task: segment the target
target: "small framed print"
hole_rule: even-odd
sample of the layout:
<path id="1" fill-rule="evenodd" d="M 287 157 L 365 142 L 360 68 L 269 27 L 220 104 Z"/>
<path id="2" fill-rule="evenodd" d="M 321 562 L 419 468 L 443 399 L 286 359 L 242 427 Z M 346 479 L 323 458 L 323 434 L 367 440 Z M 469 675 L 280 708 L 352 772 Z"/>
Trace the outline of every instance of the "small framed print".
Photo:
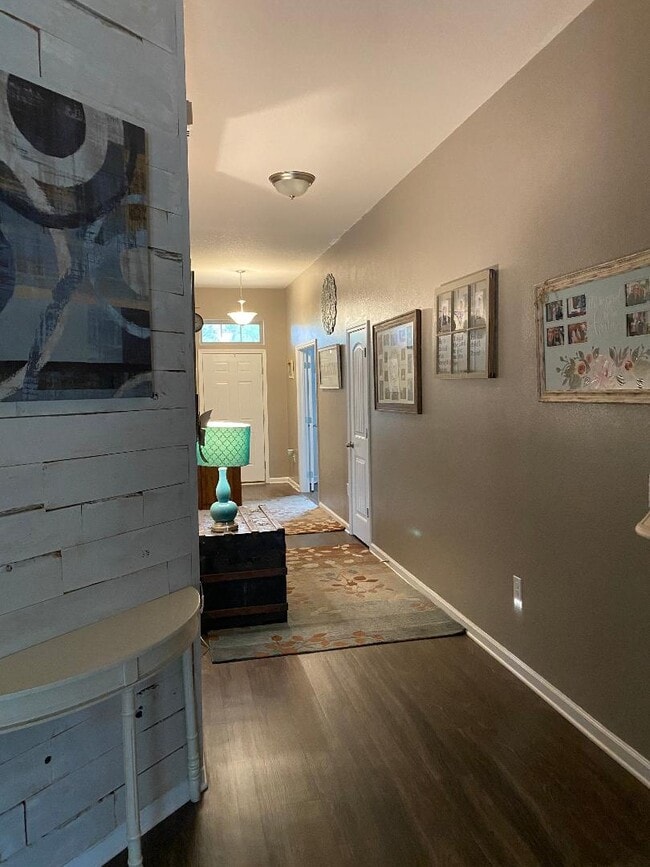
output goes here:
<path id="1" fill-rule="evenodd" d="M 469 331 L 469 371 L 472 373 L 484 373 L 487 368 L 487 332 L 486 328 L 478 328 Z"/>
<path id="2" fill-rule="evenodd" d="M 650 403 L 650 249 L 548 280 L 536 287 L 538 380 L 540 401 L 555 401 Z"/>
<path id="3" fill-rule="evenodd" d="M 453 296 L 454 300 L 453 315 L 453 331 L 465 331 L 468 326 L 468 286 L 464 286 L 459 289 L 454 290 Z"/>
<path id="4" fill-rule="evenodd" d="M 332 346 L 326 347 L 318 350 L 318 380 L 319 388 L 323 390 L 342 389 L 341 362 L 341 348 L 340 343 Z"/>
<path id="5" fill-rule="evenodd" d="M 460 331 L 452 333 L 452 374 L 460 374 L 467 373 L 468 369 L 468 338 L 467 331 Z"/>
<path id="6" fill-rule="evenodd" d="M 435 374 L 442 378 L 490 378 L 496 376 L 496 332 L 497 274 L 496 269 L 487 269 L 444 285 L 436 292 L 435 343 Z"/>
<path id="7" fill-rule="evenodd" d="M 415 413 L 422 413 L 421 392 L 421 311 L 417 309 L 373 326 L 375 406 L 376 410 Z"/>
<path id="8" fill-rule="evenodd" d="M 650 279 L 646 278 L 631 281 L 625 284 L 625 291 L 626 307 L 634 306 L 650 302 Z"/>
<path id="9" fill-rule="evenodd" d="M 578 317 L 582 317 L 586 316 L 587 306 L 586 295 L 584 294 L 570 296 L 567 300 L 567 317 L 571 318 Z"/>
<path id="10" fill-rule="evenodd" d="M 449 292 L 438 296 L 437 307 L 437 329 L 438 333 L 447 333 L 452 331 L 452 307 L 453 293 Z"/>
<path id="11" fill-rule="evenodd" d="M 437 370 L 442 374 L 450 374 L 452 371 L 452 334 L 447 334 L 438 336 L 437 347 Z"/>

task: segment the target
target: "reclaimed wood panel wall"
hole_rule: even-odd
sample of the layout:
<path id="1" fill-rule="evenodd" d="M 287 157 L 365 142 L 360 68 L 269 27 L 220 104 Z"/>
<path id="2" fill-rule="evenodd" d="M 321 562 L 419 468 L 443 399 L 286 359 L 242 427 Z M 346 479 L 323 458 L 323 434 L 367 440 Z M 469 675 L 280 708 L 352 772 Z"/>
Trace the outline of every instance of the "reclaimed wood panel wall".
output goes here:
<path id="1" fill-rule="evenodd" d="M 189 288 L 185 97 L 181 0 L 0 0 L 0 67 L 81 100 L 146 128 L 149 159 L 154 398 L 117 401 L 66 401 L 32 404 L 0 404 L 0 657 L 198 581 L 194 439 L 194 374 L 191 296 Z M 0 862 L 8 867 L 100 863 L 119 849 L 124 807 L 119 703 L 113 700 L 58 721 L 0 737 Z M 146 683 L 139 695 L 138 737 L 141 797 L 148 825 L 186 799 L 185 789 L 183 702 L 179 664 Z"/>

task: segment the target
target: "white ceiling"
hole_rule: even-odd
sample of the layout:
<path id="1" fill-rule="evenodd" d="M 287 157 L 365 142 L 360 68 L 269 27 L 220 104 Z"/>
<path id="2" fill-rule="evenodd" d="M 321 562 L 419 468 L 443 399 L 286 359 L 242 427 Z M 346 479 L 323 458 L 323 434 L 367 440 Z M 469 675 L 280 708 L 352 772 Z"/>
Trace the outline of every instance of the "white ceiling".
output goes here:
<path id="1" fill-rule="evenodd" d="M 237 268 L 246 268 L 245 287 L 285 287 L 335 241 L 571 21 L 592 0 L 321 0 L 186 0 L 188 98 L 193 102 L 194 120 L 189 141 L 192 260 L 198 286 L 233 287 L 238 284 Z M 314 172 L 317 181 L 304 197 L 292 201 L 278 194 L 267 180 L 270 173 L 288 168 Z"/>

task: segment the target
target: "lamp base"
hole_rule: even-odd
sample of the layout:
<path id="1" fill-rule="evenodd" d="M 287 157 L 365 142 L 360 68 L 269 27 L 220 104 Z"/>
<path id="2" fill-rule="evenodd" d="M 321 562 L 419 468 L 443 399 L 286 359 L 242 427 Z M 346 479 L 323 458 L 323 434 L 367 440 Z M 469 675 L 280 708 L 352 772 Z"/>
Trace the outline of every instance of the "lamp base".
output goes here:
<path id="1" fill-rule="evenodd" d="M 215 522 L 211 528 L 211 532 L 216 534 L 237 531 L 238 526 L 235 520 L 231 522 Z"/>
<path id="2" fill-rule="evenodd" d="M 236 503 L 230 499 L 231 490 L 227 478 L 227 471 L 225 467 L 219 467 L 219 479 L 216 489 L 217 501 L 212 504 L 210 508 L 210 513 L 214 523 L 212 530 L 214 533 L 233 531 L 237 526 L 235 519 L 238 511 L 238 507 Z"/>

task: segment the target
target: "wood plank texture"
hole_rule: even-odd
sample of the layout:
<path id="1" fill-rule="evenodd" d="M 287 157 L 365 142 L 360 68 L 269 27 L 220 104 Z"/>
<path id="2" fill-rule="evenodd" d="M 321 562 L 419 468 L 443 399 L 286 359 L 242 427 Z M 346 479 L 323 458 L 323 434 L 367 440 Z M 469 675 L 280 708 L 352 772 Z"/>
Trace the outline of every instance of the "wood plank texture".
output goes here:
<path id="1" fill-rule="evenodd" d="M 186 481 L 189 473 L 188 450 L 185 446 L 175 448 L 132 451 L 77 460 L 68 460 L 50 463 L 45 466 L 45 504 L 47 509 L 55 509 L 80 503 L 130 494 Z"/>
<path id="2" fill-rule="evenodd" d="M 186 109 L 181 0 L 0 0 L 0 43 L 2 68 L 144 128 L 147 139 L 152 298 L 154 397 L 117 400 L 63 400 L 0 404 L 0 659 L 12 653 L 197 582 L 198 562 L 193 414 L 192 312 L 188 259 Z M 120 703 L 110 702 L 60 720 L 0 737 L 0 861 L 12 867 L 58 867 L 76 861 L 117 827 L 123 780 L 111 760 L 121 747 Z M 143 804 L 162 798 L 186 777 L 185 754 L 178 744 L 184 710 L 179 667 L 152 680 L 138 698 Z"/>
<path id="3" fill-rule="evenodd" d="M 305 865 L 414 865 L 519 867 L 647 864 L 650 851 L 650 792 L 465 636 L 217 665 L 204 664 L 205 738 L 211 785 L 200 808 L 184 807 L 145 838 L 144 856 L 159 867 L 209 867 L 214 864 L 297 867 Z M 124 867 L 126 858 L 119 856 L 108 867 Z"/>

